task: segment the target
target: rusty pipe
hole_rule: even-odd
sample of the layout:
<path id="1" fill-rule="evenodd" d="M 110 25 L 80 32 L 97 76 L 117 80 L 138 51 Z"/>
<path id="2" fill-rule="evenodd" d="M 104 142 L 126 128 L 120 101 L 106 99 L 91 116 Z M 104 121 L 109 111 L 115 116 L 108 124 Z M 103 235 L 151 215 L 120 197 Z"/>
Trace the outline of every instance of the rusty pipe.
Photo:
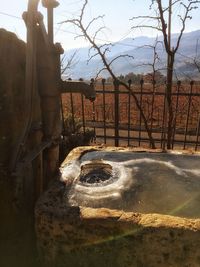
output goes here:
<path id="1" fill-rule="evenodd" d="M 46 9 L 47 7 L 47 14 L 48 24 L 47 22 L 48 26 L 48 35 L 50 44 L 53 44 L 54 42 L 54 38 L 53 23 L 54 23 L 53 20 L 53 9 L 57 7 L 60 4 L 55 0 L 42 0 L 42 4 Z"/>
<path id="2" fill-rule="evenodd" d="M 85 98 L 91 100 L 89 101 L 94 101 L 96 97 L 96 91 L 95 93 L 94 83 L 92 82 L 89 84 L 85 82 L 81 81 L 61 81 L 61 93 L 70 93 L 68 92 L 75 93 L 80 93 L 84 94 Z"/>
<path id="3" fill-rule="evenodd" d="M 22 15 L 24 19 L 27 27 L 27 35 L 26 58 L 26 82 L 25 89 L 26 87 L 25 94 L 25 112 L 27 115 L 24 121 L 23 129 L 19 137 L 17 142 L 11 159 L 10 166 L 11 171 L 14 171 L 23 151 L 23 147 L 27 139 L 27 137 L 31 127 L 33 114 L 33 100 L 36 88 L 35 81 L 35 70 L 36 48 L 35 38 L 36 24 L 36 18 L 39 0 L 29 0 L 27 10 L 28 11 Z"/>

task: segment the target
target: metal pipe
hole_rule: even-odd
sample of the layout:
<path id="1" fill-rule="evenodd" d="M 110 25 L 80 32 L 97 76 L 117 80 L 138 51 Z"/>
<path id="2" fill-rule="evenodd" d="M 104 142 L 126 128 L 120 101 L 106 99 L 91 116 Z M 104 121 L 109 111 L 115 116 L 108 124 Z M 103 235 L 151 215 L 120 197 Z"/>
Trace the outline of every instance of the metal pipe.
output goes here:
<path id="1" fill-rule="evenodd" d="M 48 35 L 50 44 L 53 44 L 54 42 L 54 38 L 53 23 L 53 8 L 49 7 L 47 8 L 48 22 Z"/>
<path id="2" fill-rule="evenodd" d="M 23 13 L 23 18 L 26 24 L 27 28 L 27 35 L 26 58 L 26 68 L 25 89 L 26 87 L 25 94 L 25 108 L 26 118 L 24 122 L 23 130 L 18 140 L 11 159 L 10 166 L 12 172 L 16 167 L 17 162 L 20 158 L 22 153 L 23 147 L 26 141 L 31 125 L 32 121 L 33 105 L 33 98 L 35 93 L 36 87 L 35 81 L 36 79 L 35 63 L 36 57 L 36 51 L 35 34 L 36 30 L 35 26 L 36 16 L 39 0 L 29 0 L 28 5 L 27 12 Z"/>
<path id="3" fill-rule="evenodd" d="M 47 8 L 48 28 L 48 35 L 50 44 L 53 44 L 54 42 L 54 33 L 53 26 L 54 22 L 53 17 L 53 9 L 57 7 L 60 4 L 55 0 L 42 0 L 42 5 L 46 8 Z"/>
<path id="4" fill-rule="evenodd" d="M 96 97 L 96 91 L 95 93 L 94 83 L 92 82 L 89 84 L 82 81 L 62 81 L 61 79 L 61 93 L 65 93 L 69 92 L 74 93 L 80 93 L 84 94 L 86 98 L 92 101 L 94 101 Z"/>
<path id="5" fill-rule="evenodd" d="M 50 46 L 49 47 L 50 42 L 49 38 L 53 39 L 53 8 L 58 6 L 58 2 L 54 0 L 43 0 L 42 2 L 46 4 L 50 11 L 49 22 L 49 35 L 45 39 L 46 33 L 42 20 L 42 16 L 39 14 L 38 9 L 39 0 L 29 0 L 28 5 L 28 11 L 24 16 L 27 27 L 27 46 L 26 69 L 26 88 L 27 100 L 26 107 L 30 109 L 27 113 L 27 118 L 26 127 L 24 127 L 24 132 L 19 143 L 19 148 L 16 154 L 20 156 L 20 147 L 23 142 L 24 144 L 32 122 L 32 111 L 34 95 L 36 91 L 36 83 L 40 95 L 43 126 L 43 135 L 45 141 L 51 141 L 54 145 L 46 149 L 44 157 L 45 161 L 44 172 L 46 177 L 50 178 L 57 168 L 59 148 L 58 141 L 61 132 L 60 129 L 60 102 L 59 81 L 60 77 L 59 68 L 60 63 L 59 58 L 59 54 L 57 57 L 57 47 L 52 45 L 52 50 Z M 19 158 L 19 156 L 15 156 L 15 158 Z"/>

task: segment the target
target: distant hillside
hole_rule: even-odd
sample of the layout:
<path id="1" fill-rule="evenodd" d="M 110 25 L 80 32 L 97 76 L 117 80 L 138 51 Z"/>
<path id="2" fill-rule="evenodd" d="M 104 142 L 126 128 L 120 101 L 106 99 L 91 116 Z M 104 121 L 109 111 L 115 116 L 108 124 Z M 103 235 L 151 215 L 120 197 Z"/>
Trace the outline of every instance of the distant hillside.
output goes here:
<path id="1" fill-rule="evenodd" d="M 141 36 L 134 39 L 128 38 L 121 41 L 117 43 L 113 43 L 109 53 L 107 55 L 108 59 L 111 60 L 115 57 L 120 55 L 127 54 L 134 57 L 134 59 L 126 58 L 121 58 L 116 61 L 115 62 L 112 67 L 117 75 L 126 74 L 130 72 L 139 73 L 144 73 L 151 72 L 151 68 L 148 64 L 152 62 L 153 58 L 153 51 L 148 45 L 155 45 L 155 38 L 150 38 L 145 36 Z M 196 78 L 200 75 L 194 67 L 190 64 L 188 64 L 195 55 L 196 51 L 196 45 L 198 38 L 200 41 L 200 30 L 188 33 L 185 33 L 182 38 L 181 44 L 176 57 L 176 65 L 175 63 L 176 74 L 181 78 L 187 76 L 191 77 Z M 73 49 L 66 52 L 66 57 L 70 58 L 73 53 L 77 50 L 76 56 L 76 60 L 78 63 L 73 66 L 70 71 L 66 72 L 66 76 L 76 79 L 81 77 L 85 79 L 89 79 L 95 76 L 99 69 L 103 67 L 101 60 L 97 57 L 87 63 L 89 47 L 85 48 Z M 166 54 L 163 49 L 162 45 L 158 45 L 158 51 L 157 51 L 160 58 L 160 61 L 157 67 L 162 69 L 163 74 L 165 72 Z M 176 44 L 178 34 L 172 34 L 172 46 Z M 105 77 L 110 76 L 106 71 L 100 75 Z M 199 43 L 198 52 L 200 56 L 200 45 Z M 162 41 L 161 35 L 157 40 Z"/>

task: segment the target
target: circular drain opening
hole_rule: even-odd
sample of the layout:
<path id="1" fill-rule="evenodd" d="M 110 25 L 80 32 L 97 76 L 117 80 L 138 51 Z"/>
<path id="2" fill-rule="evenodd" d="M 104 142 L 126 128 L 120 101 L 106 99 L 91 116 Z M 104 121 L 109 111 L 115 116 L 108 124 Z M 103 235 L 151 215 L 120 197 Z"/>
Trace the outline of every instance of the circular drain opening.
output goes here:
<path id="1" fill-rule="evenodd" d="M 112 181 L 113 175 L 113 170 L 111 165 L 109 164 L 96 161 L 93 161 L 95 162 L 85 164 L 81 166 L 81 172 L 79 178 L 79 182 L 82 183 L 89 185 L 95 184 L 104 185 L 105 183 L 107 184 Z"/>

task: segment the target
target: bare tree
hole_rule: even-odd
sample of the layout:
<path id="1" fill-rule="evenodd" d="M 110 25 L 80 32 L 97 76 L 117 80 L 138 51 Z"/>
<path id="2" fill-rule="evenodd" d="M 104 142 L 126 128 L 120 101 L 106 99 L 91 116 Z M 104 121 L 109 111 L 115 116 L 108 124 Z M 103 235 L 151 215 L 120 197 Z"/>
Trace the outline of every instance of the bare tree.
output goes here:
<path id="1" fill-rule="evenodd" d="M 185 64 L 184 68 L 181 72 L 187 78 L 191 81 L 196 75 L 200 74 L 200 48 L 199 39 L 196 40 L 196 45 L 194 53 L 192 56 L 188 56 L 184 54 L 180 53 L 178 53 L 181 57 Z M 185 72 L 185 68 L 189 69 L 190 71 L 190 73 L 189 74 Z M 180 72 L 180 70 L 178 71 Z"/>
<path id="2" fill-rule="evenodd" d="M 76 65 L 78 64 L 79 60 L 76 58 L 78 50 L 75 50 L 72 55 L 68 58 L 67 59 L 66 54 L 64 54 L 61 60 L 61 75 L 66 74 L 67 70 L 68 71 Z"/>
<path id="3" fill-rule="evenodd" d="M 151 50 L 152 52 L 152 60 L 148 62 L 137 65 L 137 67 L 140 66 L 146 66 L 150 67 L 151 71 L 149 74 L 151 77 L 152 83 L 155 84 L 156 80 L 157 73 L 165 69 L 163 67 L 160 69 L 158 65 L 161 63 L 161 60 L 159 56 L 158 49 L 159 44 L 162 48 L 161 53 L 163 52 L 163 43 L 157 39 L 159 38 L 157 36 L 154 43 L 155 44 L 149 45 L 144 45 L 137 48 L 140 49 L 146 48 Z"/>
<path id="4" fill-rule="evenodd" d="M 95 53 L 94 54 L 90 56 L 89 61 L 90 60 L 96 56 L 100 57 L 103 63 L 104 67 L 98 72 L 97 77 L 102 71 L 107 70 L 111 76 L 114 82 L 114 85 L 117 86 L 121 85 L 127 89 L 130 93 L 134 99 L 137 107 L 139 110 L 145 126 L 149 139 L 151 148 L 155 148 L 155 143 L 150 129 L 146 118 L 139 101 L 134 93 L 125 82 L 121 81 L 115 74 L 112 69 L 112 66 L 114 62 L 120 58 L 125 57 L 132 58 L 133 60 L 133 57 L 127 54 L 123 55 L 120 55 L 110 60 L 107 58 L 107 54 L 110 50 L 111 45 L 113 44 L 108 44 L 98 45 L 96 41 L 97 35 L 106 27 L 101 27 L 97 29 L 93 35 L 90 34 L 89 31 L 92 25 L 98 20 L 103 18 L 105 16 L 99 16 L 92 19 L 89 23 L 85 25 L 84 22 L 84 15 L 88 2 L 88 0 L 84 0 L 84 3 L 79 17 L 74 19 L 67 20 L 61 23 L 71 23 L 77 27 L 81 32 L 81 34 L 77 37 L 84 37 L 90 43 L 91 47 L 90 51 L 95 51 Z"/>
<path id="5" fill-rule="evenodd" d="M 198 70 L 199 74 L 200 74 L 200 49 L 199 38 L 196 43 L 196 47 L 195 56 L 193 59 L 193 63 L 197 70 Z"/>
<path id="6" fill-rule="evenodd" d="M 166 91 L 166 105 L 167 109 L 166 116 L 166 120 L 165 118 L 167 129 L 167 148 L 170 149 L 172 144 L 173 125 L 174 115 L 173 117 L 172 96 L 172 87 L 174 67 L 175 57 L 178 50 L 180 46 L 181 40 L 186 27 L 186 21 L 192 19 L 191 12 L 192 14 L 193 10 L 198 8 L 200 1 L 196 0 L 169 0 L 167 6 L 165 7 L 162 0 L 151 0 L 150 9 L 154 9 L 155 15 L 153 16 L 137 16 L 132 18 L 132 20 L 142 20 L 147 18 L 153 20 L 151 21 L 155 22 L 150 25 L 140 24 L 132 27 L 132 29 L 141 28 L 148 28 L 156 30 L 162 34 L 165 50 L 167 54 L 167 68 Z M 177 38 L 176 44 L 173 47 L 171 44 L 171 27 L 172 15 L 173 9 L 178 5 L 183 9 L 182 13 L 178 14 L 177 17 L 181 26 L 180 27 L 180 32 Z M 163 147 L 165 149 L 165 142 Z"/>
<path id="7" fill-rule="evenodd" d="M 155 100 L 156 86 L 156 79 L 157 73 L 158 73 L 163 69 L 158 68 L 158 63 L 160 62 L 160 58 L 157 52 L 157 48 L 160 44 L 162 47 L 162 42 L 158 41 L 158 38 L 156 38 L 155 43 L 152 45 L 145 45 L 140 48 L 146 47 L 152 50 L 153 55 L 153 59 L 152 62 L 149 62 L 142 64 L 148 66 L 151 68 L 152 72 L 148 74 L 151 76 L 152 86 L 152 103 L 150 104 L 151 106 L 151 112 L 149 109 L 148 115 L 149 113 L 148 117 L 149 117 L 151 122 L 150 126 L 151 132 L 152 130 L 153 125 L 154 107 Z"/>

